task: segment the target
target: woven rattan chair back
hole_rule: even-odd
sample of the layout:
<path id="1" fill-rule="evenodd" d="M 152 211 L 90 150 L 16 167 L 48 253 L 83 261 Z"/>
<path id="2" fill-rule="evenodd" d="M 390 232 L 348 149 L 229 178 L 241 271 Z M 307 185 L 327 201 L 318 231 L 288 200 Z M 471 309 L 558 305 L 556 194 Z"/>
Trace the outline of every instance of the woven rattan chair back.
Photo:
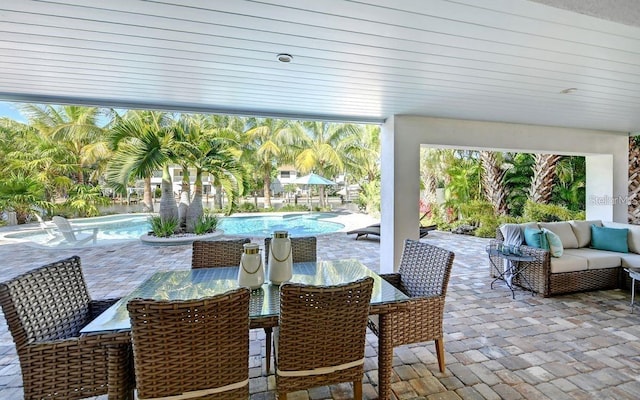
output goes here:
<path id="1" fill-rule="evenodd" d="M 295 237 L 291 238 L 291 253 L 293 262 L 302 262 L 317 261 L 317 238 L 312 236 L 308 237 Z M 265 266 L 269 265 L 268 264 L 271 238 L 267 237 L 265 240 Z"/>
<path id="2" fill-rule="evenodd" d="M 194 241 L 192 245 L 192 269 L 203 268 L 238 266 L 240 262 L 243 251 L 243 245 L 251 241 L 247 238 L 241 239 L 218 240 L 210 241 Z"/>
<path id="3" fill-rule="evenodd" d="M 392 313 L 387 317 L 388 325 L 393 327 L 392 338 L 394 346 L 417 343 L 434 340 L 440 372 L 445 373 L 445 367 L 443 329 L 443 319 L 445 298 L 454 258 L 454 253 L 429 244 L 413 240 L 405 240 L 404 247 L 398 273 L 382 274 L 381 277 L 389 282 L 412 299 L 410 306 L 406 312 Z M 378 335 L 378 322 L 374 315 L 369 322 L 369 328 Z"/>
<path id="4" fill-rule="evenodd" d="M 36 269 L 0 284 L 0 303 L 15 343 L 21 366 L 25 399 L 59 398 L 78 399 L 107 393 L 107 348 L 101 345 L 103 338 L 99 335 L 81 339 L 78 333 L 88 322 L 117 300 L 91 301 L 83 275 L 79 256 L 74 256 Z M 125 373 L 122 382 L 117 383 L 124 392 L 132 389 L 130 373 Z"/>
<path id="5" fill-rule="evenodd" d="M 131 329 L 134 357 L 135 373 L 139 399 L 160 398 L 203 391 L 193 399 L 248 399 L 249 393 L 248 377 L 249 341 L 249 303 L 250 293 L 247 288 L 241 288 L 219 295 L 200 299 L 175 301 L 140 299 L 131 299 L 127 305 L 131 321 Z"/>
<path id="6" fill-rule="evenodd" d="M 411 297 L 420 297 L 445 296 L 447 289 L 454 257 L 454 253 L 438 247 L 425 243 L 413 240 L 406 240 L 405 242 L 398 272 L 400 274 L 403 291 Z"/>
<path id="7" fill-rule="evenodd" d="M 279 399 L 285 399 L 288 392 L 345 382 L 354 382 L 354 398 L 358 399 L 362 398 L 362 382 L 364 371 L 363 365 L 368 311 L 373 285 L 373 278 L 368 277 L 352 283 L 334 286 L 311 286 L 287 283 L 283 284 L 280 291 L 280 319 L 276 343 L 276 386 Z"/>

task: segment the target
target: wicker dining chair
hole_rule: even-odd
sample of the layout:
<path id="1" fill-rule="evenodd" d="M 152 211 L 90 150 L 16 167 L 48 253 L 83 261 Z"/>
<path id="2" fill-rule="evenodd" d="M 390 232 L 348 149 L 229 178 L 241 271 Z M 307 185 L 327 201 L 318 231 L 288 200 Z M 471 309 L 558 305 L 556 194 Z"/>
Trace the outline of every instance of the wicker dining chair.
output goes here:
<path id="1" fill-rule="evenodd" d="M 106 394 L 108 390 L 107 365 L 107 341 L 113 339 L 112 335 L 80 336 L 80 329 L 118 300 L 91 300 L 82 272 L 80 257 L 74 256 L 35 269 L 0 284 L 0 303 L 15 344 L 20 361 L 25 399 L 59 398 L 77 399 Z M 124 393 L 133 393 L 132 371 L 126 369 L 120 377 L 122 381 L 113 383 Z M 130 354 L 125 352 L 122 362 L 125 367 L 130 365 Z"/>
<path id="2" fill-rule="evenodd" d="M 397 346 L 434 340 L 440 372 L 445 373 L 445 365 L 443 331 L 443 318 L 446 292 L 454 258 L 454 253 L 429 244 L 407 239 L 405 242 L 398 273 L 379 275 L 412 299 L 407 312 L 393 313 L 388 316 L 389 324 L 393 330 L 392 334 L 393 346 Z M 375 315 L 369 318 L 369 327 L 377 336 L 378 332 L 378 320 Z"/>
<path id="3" fill-rule="evenodd" d="M 247 238 L 241 239 L 216 240 L 212 241 L 194 241 L 192 245 L 192 269 L 218 267 L 239 266 L 243 250 L 243 245 L 251 241 Z"/>
<path id="4" fill-rule="evenodd" d="M 200 299 L 186 300 L 170 300 L 132 299 L 127 304 L 130 318 L 138 399 L 152 399 L 174 397 L 188 399 L 249 399 L 249 306 L 250 292 L 248 288 L 239 288 L 223 294 Z"/>
<path id="5" fill-rule="evenodd" d="M 286 399 L 287 393 L 300 390 L 346 382 L 353 382 L 354 400 L 362 397 L 367 319 L 374 278 L 368 277 L 351 283 L 332 286 L 315 286 L 292 283 L 283 283 L 280 290 L 280 307 L 279 326 L 276 331 L 275 340 L 276 391 L 278 399 Z"/>
<path id="6" fill-rule="evenodd" d="M 307 237 L 291 237 L 291 248 L 293 262 L 302 262 L 317 261 L 317 238 L 313 236 Z M 265 246 L 265 266 L 268 266 L 271 238 L 267 237 L 264 242 Z"/>
<path id="7" fill-rule="evenodd" d="M 293 262 L 308 262 L 317 260 L 317 238 L 313 236 L 307 237 L 296 237 L 290 238 L 291 242 L 291 253 Z M 268 375 L 270 370 L 271 358 L 272 328 L 265 328 L 266 356 L 266 370 Z M 267 237 L 264 242 L 265 246 L 265 267 L 268 266 L 269 255 L 271 238 Z"/>

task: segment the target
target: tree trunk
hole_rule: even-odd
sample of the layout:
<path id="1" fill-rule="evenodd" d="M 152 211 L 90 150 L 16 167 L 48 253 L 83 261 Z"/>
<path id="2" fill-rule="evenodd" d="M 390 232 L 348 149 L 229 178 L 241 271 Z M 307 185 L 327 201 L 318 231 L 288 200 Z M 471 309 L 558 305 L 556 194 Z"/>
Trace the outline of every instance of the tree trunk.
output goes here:
<path id="1" fill-rule="evenodd" d="M 533 175 L 529 194 L 532 201 L 538 203 L 545 204 L 549 204 L 552 195 L 553 183 L 555 176 L 555 166 L 562 156 L 551 154 L 535 154 L 534 156 Z"/>
<path id="2" fill-rule="evenodd" d="M 484 193 L 487 199 L 493 206 L 496 215 L 506 215 L 508 210 L 506 201 L 507 193 L 504 183 L 504 178 L 507 171 L 500 167 L 495 152 L 487 151 L 480 151 L 480 159 L 482 167 L 482 183 Z"/>
<path id="3" fill-rule="evenodd" d="M 160 218 L 164 221 L 171 219 L 178 219 L 178 210 L 173 190 L 171 177 L 169 171 L 168 165 L 164 165 L 163 170 L 161 188 L 162 192 L 160 201 L 159 214 Z"/>
<path id="4" fill-rule="evenodd" d="M 264 196 L 264 208 L 269 208 L 272 206 L 271 203 L 271 189 L 270 191 L 271 177 L 270 172 L 267 173 L 266 172 L 263 178 L 264 178 L 263 188 Z"/>
<path id="5" fill-rule="evenodd" d="M 320 208 L 324 208 L 325 206 L 325 185 L 318 185 L 319 201 L 319 206 Z"/>
<path id="6" fill-rule="evenodd" d="M 180 194 L 180 198 L 178 206 L 178 216 L 180 223 L 181 228 L 186 228 L 187 220 L 187 211 L 189 206 L 190 200 L 190 186 L 189 173 L 187 168 L 183 166 L 182 171 L 181 190 Z"/>
<path id="7" fill-rule="evenodd" d="M 223 209 L 222 200 L 222 187 L 219 183 L 215 185 L 215 189 L 214 204 L 216 209 L 221 210 Z"/>
<path id="8" fill-rule="evenodd" d="M 202 177 L 202 171 L 197 168 L 194 186 L 194 195 L 193 199 L 189 205 L 187 210 L 186 219 L 186 226 L 187 232 L 194 233 L 196 224 L 198 220 L 202 217 L 203 213 L 202 194 L 203 189 L 201 175 Z"/>
<path id="9" fill-rule="evenodd" d="M 153 195 L 151 187 L 151 177 L 147 175 L 144 179 L 143 205 L 144 205 L 143 211 L 152 213 L 154 211 L 153 200 Z"/>
<path id="10" fill-rule="evenodd" d="M 640 137 L 634 136 L 629 138 L 629 172 L 628 185 L 629 189 L 628 198 L 628 222 L 632 224 L 640 224 Z"/>

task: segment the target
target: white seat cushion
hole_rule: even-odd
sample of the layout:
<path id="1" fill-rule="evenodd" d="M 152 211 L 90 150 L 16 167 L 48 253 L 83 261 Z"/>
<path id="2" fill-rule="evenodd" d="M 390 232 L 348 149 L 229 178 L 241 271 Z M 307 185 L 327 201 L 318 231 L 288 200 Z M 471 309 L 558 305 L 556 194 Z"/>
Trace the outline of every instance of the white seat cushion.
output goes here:
<path id="1" fill-rule="evenodd" d="M 578 248 L 588 247 L 591 241 L 591 226 L 595 225 L 599 227 L 603 226 L 602 221 L 598 220 L 584 221 L 586 220 L 574 220 L 568 221 L 578 241 Z"/>
<path id="2" fill-rule="evenodd" d="M 620 254 L 620 255 L 622 262 L 622 267 L 626 268 L 639 269 L 640 269 L 640 254 L 628 253 L 624 254 Z"/>
<path id="3" fill-rule="evenodd" d="M 579 249 L 570 249 L 565 251 L 565 254 L 569 254 L 573 256 L 581 257 L 587 259 L 587 267 L 589 270 L 598 269 L 615 268 L 621 266 L 621 256 L 623 253 L 600 250 L 585 248 Z"/>
<path id="4" fill-rule="evenodd" d="M 539 223 L 540 228 L 544 228 L 549 230 L 553 232 L 561 238 L 563 249 L 573 249 L 578 248 L 578 241 L 569 222 L 565 221 L 560 222 Z"/>
<path id="5" fill-rule="evenodd" d="M 566 249 L 563 256 L 559 258 L 551 257 L 550 261 L 551 273 L 559 273 L 568 272 L 583 271 L 588 269 L 588 262 L 586 258 L 568 254 Z"/>

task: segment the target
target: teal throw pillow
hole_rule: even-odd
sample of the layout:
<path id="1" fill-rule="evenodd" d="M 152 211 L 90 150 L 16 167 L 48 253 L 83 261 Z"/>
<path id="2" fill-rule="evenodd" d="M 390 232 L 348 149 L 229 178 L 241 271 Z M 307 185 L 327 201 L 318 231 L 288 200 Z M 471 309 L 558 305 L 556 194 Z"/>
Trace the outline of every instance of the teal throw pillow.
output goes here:
<path id="1" fill-rule="evenodd" d="M 543 228 L 542 230 L 546 237 L 548 243 L 551 256 L 558 258 L 563 255 L 563 247 L 562 242 L 559 236 L 553 232 L 547 229 Z"/>
<path id="2" fill-rule="evenodd" d="M 606 250 L 615 252 L 628 253 L 628 229 L 619 229 L 603 227 L 599 227 L 595 225 L 591 225 L 591 248 L 602 250 Z"/>
<path id="3" fill-rule="evenodd" d="M 549 245 L 546 236 L 542 230 L 530 228 L 525 228 L 524 233 L 525 241 L 527 246 L 539 248 L 549 250 Z"/>

